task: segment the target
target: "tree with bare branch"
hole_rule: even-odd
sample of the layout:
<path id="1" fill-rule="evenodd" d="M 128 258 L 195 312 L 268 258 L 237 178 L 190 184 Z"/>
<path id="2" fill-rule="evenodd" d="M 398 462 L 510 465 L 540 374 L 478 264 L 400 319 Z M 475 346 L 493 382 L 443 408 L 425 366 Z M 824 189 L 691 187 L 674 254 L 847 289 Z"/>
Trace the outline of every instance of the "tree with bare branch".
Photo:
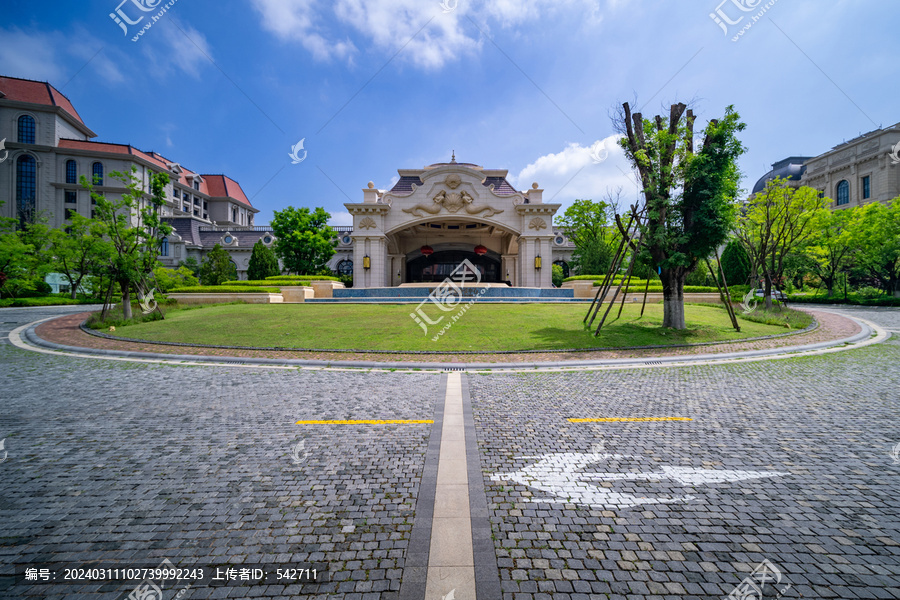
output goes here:
<path id="1" fill-rule="evenodd" d="M 638 173 L 644 197 L 646 214 L 639 224 L 643 235 L 642 253 L 659 271 L 663 286 L 664 306 L 663 327 L 685 329 L 683 288 L 686 276 L 726 240 L 735 218 L 735 202 L 740 174 L 736 161 L 745 149 L 735 135 L 746 127 L 732 106 L 727 107 L 724 118 L 711 120 L 704 130 L 704 137 L 699 150 L 695 151 L 694 129 L 695 115 L 684 103 L 672 104 L 668 118 L 657 115 L 652 121 L 644 118 L 640 112 L 633 113 L 627 101 L 614 123 L 623 137 L 620 143 Z"/>

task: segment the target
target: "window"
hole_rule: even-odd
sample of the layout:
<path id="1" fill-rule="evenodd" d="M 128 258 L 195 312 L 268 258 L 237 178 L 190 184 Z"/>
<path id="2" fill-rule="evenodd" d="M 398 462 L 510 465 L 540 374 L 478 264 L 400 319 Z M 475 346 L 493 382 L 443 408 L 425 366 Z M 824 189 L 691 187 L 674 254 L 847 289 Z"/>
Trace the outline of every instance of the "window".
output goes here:
<path id="1" fill-rule="evenodd" d="M 18 120 L 18 143 L 33 144 L 35 143 L 35 123 L 34 118 L 28 115 L 23 115 Z"/>
<path id="2" fill-rule="evenodd" d="M 200 198 L 195 196 L 193 199 L 193 203 L 195 206 L 199 206 L 200 204 Z"/>
<path id="3" fill-rule="evenodd" d="M 173 197 L 176 198 L 180 198 L 180 190 L 177 188 L 173 188 Z"/>
<path id="4" fill-rule="evenodd" d="M 225 236 L 225 238 L 223 240 L 224 243 L 228 245 L 232 244 L 233 240 L 234 239 L 230 236 Z"/>
<path id="5" fill-rule="evenodd" d="M 204 200 L 203 203 L 203 208 L 204 210 L 208 210 L 208 204 L 206 200 Z"/>
<path id="6" fill-rule="evenodd" d="M 351 240 L 350 236 L 344 236 L 342 239 L 342 243 L 346 245 L 350 245 L 352 240 Z"/>
<path id="7" fill-rule="evenodd" d="M 353 275 L 353 264 L 352 260 L 346 259 L 341 261 L 337 265 L 337 270 L 338 274 L 343 275 Z"/>
<path id="8" fill-rule="evenodd" d="M 77 165 L 76 161 L 71 159 L 66 162 L 66 169 L 65 182 L 68 184 L 73 184 L 77 183 Z"/>
<path id="9" fill-rule="evenodd" d="M 238 212 L 236 208 L 232 210 L 232 222 L 238 223 L 237 222 L 237 214 Z"/>
<path id="10" fill-rule="evenodd" d="M 36 161 L 32 156 L 26 155 L 22 155 L 17 159 L 16 178 L 16 187 L 17 209 L 19 213 L 19 218 L 24 221 L 29 221 L 33 220 L 36 201 Z"/>
<path id="11" fill-rule="evenodd" d="M 93 184 L 99 186 L 104 186 L 104 178 L 103 165 L 99 162 L 95 162 L 92 166 L 92 176 Z"/>
<path id="12" fill-rule="evenodd" d="M 69 208 L 65 209 L 65 219 L 69 221 L 76 212 L 74 209 L 67 209 Z"/>
<path id="13" fill-rule="evenodd" d="M 169 256 L 169 243 L 168 238 L 162 238 L 160 245 L 160 256 Z"/>
<path id="14" fill-rule="evenodd" d="M 868 199 L 871 197 L 870 184 L 870 176 L 864 176 L 862 179 L 862 189 L 863 199 Z"/>
<path id="15" fill-rule="evenodd" d="M 845 180 L 843 180 L 837 184 L 837 200 L 836 204 L 839 206 L 842 205 L 849 204 L 849 183 Z"/>
<path id="16" fill-rule="evenodd" d="M 91 212 L 91 219 L 96 219 L 96 211 L 92 209 Z"/>
<path id="17" fill-rule="evenodd" d="M 73 204 L 77 202 L 77 192 L 73 190 L 66 190 L 64 194 L 64 199 L 65 203 L 69 204 Z"/>
<path id="18" fill-rule="evenodd" d="M 200 189 L 200 181 L 195 179 L 193 182 L 193 186 L 195 190 L 199 191 Z"/>
<path id="19" fill-rule="evenodd" d="M 555 239 L 555 243 L 558 245 L 563 245 L 565 241 L 565 239 L 561 236 L 557 236 Z"/>
<path id="20" fill-rule="evenodd" d="M 190 213 L 190 207 L 188 204 L 184 204 L 182 208 L 183 212 Z"/>
<path id="21" fill-rule="evenodd" d="M 271 244 L 272 240 L 273 239 L 269 236 L 265 236 L 263 239 L 264 243 L 268 245 L 269 244 Z"/>

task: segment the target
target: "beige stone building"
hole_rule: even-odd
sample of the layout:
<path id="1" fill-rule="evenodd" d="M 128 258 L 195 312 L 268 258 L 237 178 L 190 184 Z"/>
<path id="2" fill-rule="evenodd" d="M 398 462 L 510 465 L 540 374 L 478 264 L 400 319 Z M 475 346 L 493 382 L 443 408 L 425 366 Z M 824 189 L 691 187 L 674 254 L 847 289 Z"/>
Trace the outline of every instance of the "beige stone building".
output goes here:
<path id="1" fill-rule="evenodd" d="M 482 281 L 493 283 L 508 282 L 512 287 L 551 288 L 552 263 L 569 261 L 574 248 L 564 235 L 553 227 L 552 220 L 561 205 L 544 202 L 537 183 L 525 192 L 517 191 L 507 180 L 507 170 L 489 169 L 470 163 L 458 163 L 454 156 L 450 162 L 433 164 L 420 169 L 402 169 L 398 171 L 399 179 L 390 190 L 377 190 L 371 182 L 362 190 L 363 202 L 344 204 L 354 219 L 352 230 L 340 232 L 338 252 L 333 267 L 338 272 L 352 270 L 355 288 L 395 287 L 406 283 L 439 282 L 449 275 L 466 258 L 481 271 Z"/>
<path id="2" fill-rule="evenodd" d="M 820 155 L 813 157 L 791 157 L 774 164 L 771 171 L 758 180 L 751 193 L 755 194 L 764 188 L 766 182 L 777 176 L 787 178 L 791 185 L 811 187 L 818 190 L 821 196 L 829 198 L 833 209 L 851 208 L 873 202 L 887 202 L 900 196 L 900 123 L 892 126 L 875 130 L 843 143 Z"/>

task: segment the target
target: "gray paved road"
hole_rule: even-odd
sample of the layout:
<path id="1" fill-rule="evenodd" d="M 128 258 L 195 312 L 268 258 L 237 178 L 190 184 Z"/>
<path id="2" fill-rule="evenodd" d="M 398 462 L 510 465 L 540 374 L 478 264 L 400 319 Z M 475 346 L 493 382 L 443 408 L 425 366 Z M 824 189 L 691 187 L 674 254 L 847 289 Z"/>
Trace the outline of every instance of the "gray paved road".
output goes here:
<path id="1" fill-rule="evenodd" d="M 671 369 L 547 374 L 468 376 L 504 599 L 723 598 L 764 559 L 779 570 L 784 597 L 900 598 L 900 468 L 888 454 L 900 440 L 900 345 L 895 338 L 882 345 L 835 355 L 759 363 Z M 346 426 L 297 426 L 299 419 L 428 419 L 433 415 L 440 377 L 434 374 L 307 371 L 151 365 L 49 356 L 18 350 L 4 341 L 0 347 L 3 406 L 0 431 L 8 457 L 0 466 L 0 597 L 125 598 L 135 585 L 13 585 L 12 562 L 112 560 L 156 565 L 165 557 L 178 566 L 231 561 L 277 565 L 310 561 L 327 563 L 334 580 L 320 584 L 187 588 L 179 598 L 232 597 L 332 598 L 368 600 L 397 598 L 430 429 L 428 425 Z M 17 325 L 67 309 L 0 310 L 3 335 Z M 569 423 L 566 418 L 680 416 L 694 421 L 607 423 Z M 900 310 L 849 309 L 890 329 L 900 330 Z"/>
<path id="2" fill-rule="evenodd" d="M 888 454 L 900 440 L 900 345 L 896 337 L 883 344 L 837 355 L 740 365 L 578 374 L 501 375 L 471 378 L 472 397 L 504 595 L 508 599 L 664 598 L 673 597 L 723 598 L 766 559 L 779 571 L 780 584 L 766 587 L 766 598 L 788 588 L 784 597 L 843 598 L 900 598 L 900 467 Z M 691 422 L 570 423 L 567 418 L 630 417 L 693 417 Z M 780 475 L 723 481 L 685 470 L 690 468 L 724 471 L 784 473 Z M 900 311 L 851 309 L 852 313 L 891 328 L 900 327 Z"/>

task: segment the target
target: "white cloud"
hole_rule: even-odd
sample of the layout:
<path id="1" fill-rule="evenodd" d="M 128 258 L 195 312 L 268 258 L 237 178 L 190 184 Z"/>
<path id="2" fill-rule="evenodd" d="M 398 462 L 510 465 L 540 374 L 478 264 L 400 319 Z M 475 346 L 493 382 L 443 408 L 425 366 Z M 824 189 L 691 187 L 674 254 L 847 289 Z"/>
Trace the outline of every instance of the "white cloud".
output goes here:
<path id="1" fill-rule="evenodd" d="M 212 61 L 212 51 L 204 35 L 195 29 L 176 20 L 170 16 L 170 23 L 164 23 L 149 30 L 136 44 L 142 45 L 142 53 L 146 61 L 150 64 L 153 75 L 161 79 L 181 71 L 196 78 L 200 77 L 202 67 Z"/>
<path id="2" fill-rule="evenodd" d="M 470 16 L 482 29 L 494 22 L 505 27 L 539 19 L 544 15 L 564 9 L 577 9 L 583 23 L 596 24 L 600 19 L 601 0 L 495 0 L 479 5 L 466 0 L 428 0 L 337 0 L 330 2 L 319 0 L 251 0 L 261 15 L 263 27 L 282 39 L 300 42 L 317 60 L 352 59 L 357 50 L 346 31 L 335 29 L 345 26 L 354 34 L 384 51 L 386 56 L 403 49 L 400 58 L 425 69 L 437 69 L 463 55 L 477 53 L 484 44 L 481 35 L 468 21 Z M 443 6 L 453 7 L 444 13 Z"/>
<path id="3" fill-rule="evenodd" d="M 330 213 L 331 216 L 328 222 L 329 225 L 334 226 L 349 226 L 353 225 L 353 216 L 349 212 L 345 211 L 339 211 L 335 212 Z"/>
<path id="4" fill-rule="evenodd" d="M 618 142 L 620 135 L 612 135 L 587 146 L 571 143 L 558 153 L 552 153 L 541 156 L 521 170 L 518 175 L 509 177 L 512 184 L 519 189 L 528 190 L 534 181 L 544 190 L 543 201 L 563 204 L 561 211 L 576 199 L 602 200 L 609 191 L 614 194 L 616 189 L 622 187 L 622 203 L 632 203 L 637 197 L 637 188 L 630 164 Z"/>
<path id="5" fill-rule="evenodd" d="M 261 14 L 264 27 L 282 39 L 299 41 L 317 60 L 325 60 L 333 58 L 348 58 L 356 52 L 356 47 L 348 40 L 328 39 L 330 33 L 321 14 L 330 3 L 321 3 L 317 0 L 253 0 L 253 4 Z"/>
<path id="6" fill-rule="evenodd" d="M 0 28 L 0 62 L 3 66 L 3 75 L 39 80 L 58 81 L 62 79 L 64 70 L 57 55 L 56 48 L 62 37 L 59 33 L 26 33 L 14 27 L 9 29 Z"/>
<path id="7" fill-rule="evenodd" d="M 3 75 L 51 82 L 57 87 L 61 86 L 84 67 L 94 71 L 108 82 L 117 83 L 123 81 L 124 77 L 117 66 L 103 50 L 103 44 L 80 27 L 68 34 L 61 32 L 27 32 L 14 27 L 9 29 L 0 28 L 0 63 Z"/>

